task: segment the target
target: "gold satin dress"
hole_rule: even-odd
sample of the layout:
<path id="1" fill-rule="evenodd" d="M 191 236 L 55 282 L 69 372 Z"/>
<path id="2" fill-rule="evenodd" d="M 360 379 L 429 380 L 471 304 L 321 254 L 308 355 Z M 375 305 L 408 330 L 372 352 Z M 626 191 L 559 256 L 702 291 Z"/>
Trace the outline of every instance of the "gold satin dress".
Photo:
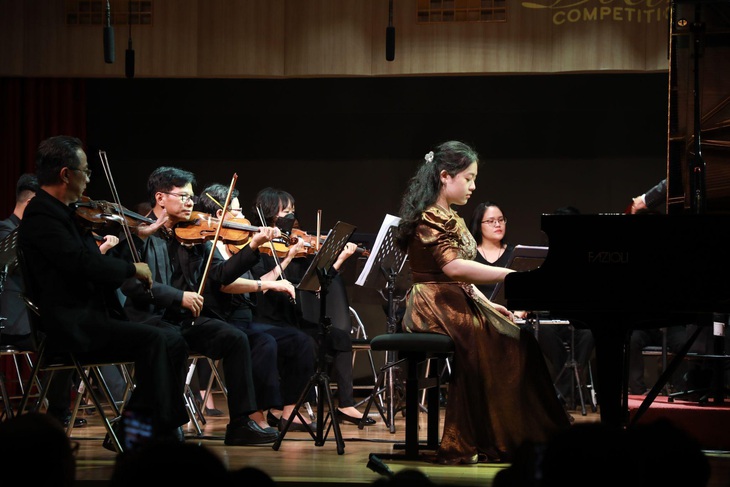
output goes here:
<path id="1" fill-rule="evenodd" d="M 552 434 L 570 426 L 569 417 L 559 401 L 537 341 L 532 334 L 524 332 L 474 293 L 473 285 L 452 280 L 442 272 L 443 266 L 457 258 L 473 260 L 477 253 L 476 243 L 461 217 L 434 204 L 424 212 L 408 251 L 414 282 L 407 295 L 404 329 L 413 332 L 431 332 L 449 335 L 456 344 L 449 383 L 443 435 L 437 455 L 438 462 L 446 464 L 511 461 L 515 450 L 525 441 L 545 443 Z"/>

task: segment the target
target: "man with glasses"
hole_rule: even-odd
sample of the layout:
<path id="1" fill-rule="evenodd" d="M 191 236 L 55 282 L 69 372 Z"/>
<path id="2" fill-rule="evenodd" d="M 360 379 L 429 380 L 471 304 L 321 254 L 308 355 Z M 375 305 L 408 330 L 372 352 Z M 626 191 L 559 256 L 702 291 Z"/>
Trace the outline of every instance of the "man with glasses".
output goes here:
<path id="1" fill-rule="evenodd" d="M 278 431 L 262 428 L 248 416 L 257 410 L 253 379 L 250 346 L 246 334 L 218 318 L 205 303 L 202 293 L 206 278 L 224 285 L 232 282 L 257 262 L 259 254 L 258 246 L 269 241 L 279 232 L 273 228 L 263 227 L 253 234 L 249 244 L 227 261 L 213 247 L 212 242 L 197 243 L 193 241 L 187 242 L 158 235 L 143 236 L 136 247 L 150 267 L 154 278 L 150 293 L 135 280 L 129 279 L 122 285 L 122 291 L 127 297 L 125 308 L 128 314 L 135 319 L 161 327 L 171 328 L 178 331 L 193 351 L 215 360 L 222 359 L 230 418 L 225 437 L 225 445 L 252 445 L 275 442 L 278 438 Z M 160 221 L 174 236 L 176 227 L 189 221 L 193 213 L 195 175 L 179 168 L 163 166 L 153 171 L 147 182 L 148 199 L 152 207 L 151 217 Z"/>
<path id="2" fill-rule="evenodd" d="M 87 157 L 78 138 L 57 135 L 40 143 L 37 155 L 37 177 L 40 188 L 25 210 L 18 234 L 18 244 L 27 266 L 27 277 L 33 282 L 34 298 L 41 312 L 47 349 L 51 351 L 75 353 L 81 361 L 91 359 L 134 360 L 136 386 L 124 409 L 148 418 L 153 426 L 153 435 L 160 440 L 180 440 L 180 427 L 189 420 L 183 400 L 184 369 L 187 359 L 187 346 L 180 336 L 164 330 L 128 320 L 124 314 L 116 290 L 125 279 L 132 279 L 144 286 L 151 285 L 152 279 L 149 266 L 144 263 L 133 263 L 101 253 L 90 231 L 79 227 L 73 204 L 79 200 L 90 180 Z"/>

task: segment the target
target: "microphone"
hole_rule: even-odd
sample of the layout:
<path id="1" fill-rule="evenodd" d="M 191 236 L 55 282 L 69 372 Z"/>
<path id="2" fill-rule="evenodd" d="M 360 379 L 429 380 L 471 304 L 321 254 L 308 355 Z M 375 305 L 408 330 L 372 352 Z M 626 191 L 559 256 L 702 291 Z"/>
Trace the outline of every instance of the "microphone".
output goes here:
<path id="1" fill-rule="evenodd" d="M 389 25 L 386 29 L 386 61 L 394 61 L 395 53 L 395 27 Z"/>
<path id="2" fill-rule="evenodd" d="M 388 25 L 386 29 L 386 61 L 393 61 L 395 56 L 395 28 L 393 25 L 393 0 L 389 0 L 389 18 Z"/>
<path id="3" fill-rule="evenodd" d="M 394 477 L 394 472 L 378 457 L 375 454 L 371 453 L 366 467 L 374 472 L 384 476 L 390 478 Z"/>
<path id="4" fill-rule="evenodd" d="M 133 78 L 135 70 L 135 53 L 133 49 L 132 50 L 131 40 L 130 40 L 128 49 L 125 52 L 125 76 L 128 78 Z"/>
<path id="5" fill-rule="evenodd" d="M 113 28 L 111 25 L 111 9 L 109 0 L 106 1 L 106 24 L 103 28 L 103 39 L 104 57 L 105 63 L 114 63 L 115 59 L 115 54 L 114 33 Z"/>

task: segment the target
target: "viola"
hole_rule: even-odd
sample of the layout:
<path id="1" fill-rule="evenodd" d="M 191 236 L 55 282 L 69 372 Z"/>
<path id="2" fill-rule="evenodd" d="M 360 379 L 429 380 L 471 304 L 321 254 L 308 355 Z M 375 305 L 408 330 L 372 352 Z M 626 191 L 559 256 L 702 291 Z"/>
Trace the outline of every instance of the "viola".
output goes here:
<path id="1" fill-rule="evenodd" d="M 120 205 L 111 202 L 100 200 L 92 200 L 90 197 L 82 195 L 79 201 L 75 202 L 75 214 L 78 223 L 82 226 L 91 230 L 99 235 L 118 234 L 125 223 L 132 228 L 136 228 L 141 225 L 146 225 L 154 223 L 154 220 L 129 210 Z"/>

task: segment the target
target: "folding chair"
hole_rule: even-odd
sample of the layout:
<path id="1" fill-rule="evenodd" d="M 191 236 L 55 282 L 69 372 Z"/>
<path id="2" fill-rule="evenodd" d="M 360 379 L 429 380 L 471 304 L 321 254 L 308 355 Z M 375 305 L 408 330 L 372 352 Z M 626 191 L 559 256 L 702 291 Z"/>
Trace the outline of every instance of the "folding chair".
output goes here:
<path id="1" fill-rule="evenodd" d="M 204 393 L 201 404 L 205 406 L 215 381 L 227 400 L 228 395 L 223 376 L 219 369 L 219 360 L 217 361 L 198 353 L 191 353 L 189 357 L 190 363 L 185 383 L 184 398 L 188 415 L 196 430 L 197 436 L 202 436 L 203 432 L 201 426 L 206 424 L 207 422 L 198 404 L 196 396 L 191 387 L 192 380 L 199 360 L 203 359 L 207 360 L 212 372 Z"/>
<path id="2" fill-rule="evenodd" d="M 2 362 L 3 369 L 0 369 L 0 398 L 3 404 L 3 409 L 0 413 L 0 420 L 9 419 L 13 417 L 15 413 L 15 407 L 14 403 L 19 401 L 25 393 L 25 385 L 22 372 L 23 365 L 20 359 L 23 359 L 29 370 L 33 369 L 33 361 L 31 357 L 31 351 L 22 350 L 12 345 L 2 345 L 0 348 L 0 359 Z M 9 378 L 6 374 L 5 366 L 9 366 L 11 361 L 14 368 L 13 378 Z M 8 387 L 9 382 L 17 384 L 20 394 L 12 394 Z M 36 381 L 37 390 L 41 391 L 40 381 Z"/>
<path id="3" fill-rule="evenodd" d="M 25 289 L 23 298 L 29 310 L 29 319 L 32 336 L 37 344 L 36 360 L 26 384 L 24 394 L 18 409 L 18 414 L 22 414 L 27 410 L 31 396 L 31 386 L 43 375 L 43 386 L 41 392 L 31 410 L 36 410 L 40 409 L 46 397 L 48 386 L 58 371 L 63 370 L 75 370 L 82 381 L 83 388 L 77 398 L 67 429 L 67 434 L 71 436 L 81 399 L 80 394 L 87 394 L 97 411 L 108 434 L 112 445 L 118 453 L 123 452 L 123 447 L 117 436 L 112 424 L 120 420 L 122 411 L 115 401 L 100 370 L 101 366 L 114 365 L 125 367 L 131 364 L 130 362 L 100 360 L 96 361 L 81 361 L 74 352 L 48 353 L 46 337 L 42 332 L 41 311 L 33 300 L 36 294 L 34 282 L 28 271 L 21 249 L 17 248 L 17 253 Z M 108 416 L 105 410 L 105 405 L 111 408 L 112 415 Z M 105 401 L 100 397 L 99 390 L 103 394 Z"/>

